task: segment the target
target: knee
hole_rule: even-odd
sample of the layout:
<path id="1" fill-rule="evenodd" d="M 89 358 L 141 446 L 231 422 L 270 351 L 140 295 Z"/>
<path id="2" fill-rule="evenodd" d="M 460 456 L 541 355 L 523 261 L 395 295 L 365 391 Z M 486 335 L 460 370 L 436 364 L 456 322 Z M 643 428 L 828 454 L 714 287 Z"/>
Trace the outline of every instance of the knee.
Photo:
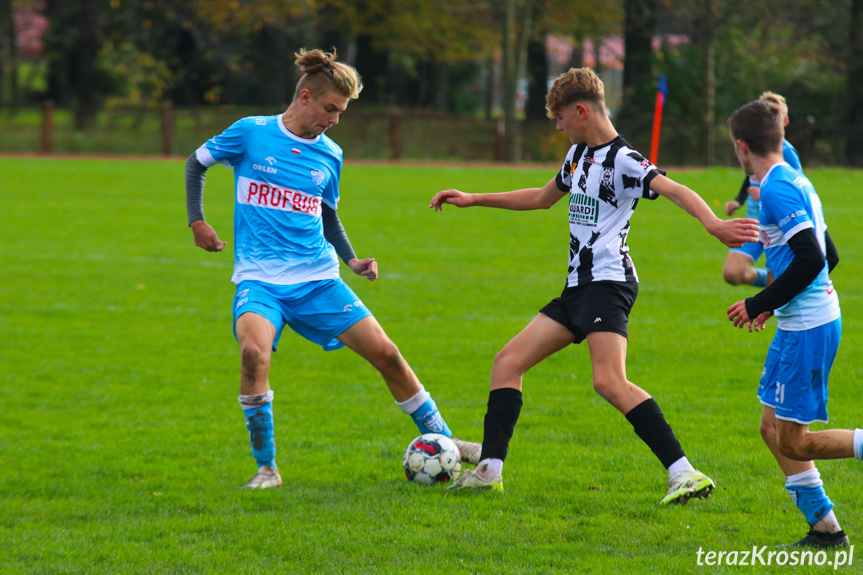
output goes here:
<path id="1" fill-rule="evenodd" d="M 725 266 L 722 271 L 723 278 L 725 282 L 731 285 L 740 285 L 744 283 L 743 271 L 730 266 Z"/>
<path id="2" fill-rule="evenodd" d="M 387 338 L 377 348 L 371 362 L 376 369 L 383 373 L 393 369 L 400 369 L 404 361 L 396 344 Z"/>
<path id="3" fill-rule="evenodd" d="M 271 351 L 254 341 L 245 341 L 241 346 L 241 362 L 244 370 L 258 370 L 262 367 L 267 368 L 269 365 Z"/>
<path id="4" fill-rule="evenodd" d="M 776 443 L 776 428 L 772 423 L 761 420 L 759 431 L 764 442 L 768 445 L 772 445 Z"/>
<path id="5" fill-rule="evenodd" d="M 495 357 L 493 362 L 492 373 L 499 375 L 516 375 L 520 376 L 524 374 L 525 370 L 520 367 L 515 354 L 511 353 L 505 346 Z"/>
<path id="6" fill-rule="evenodd" d="M 608 376 L 598 376 L 595 374 L 593 378 L 593 388 L 595 392 L 608 401 L 615 403 L 611 400 L 616 397 L 621 387 L 621 382 L 616 378 Z"/>
<path id="7" fill-rule="evenodd" d="M 777 447 L 782 455 L 790 459 L 800 461 L 807 461 L 811 459 L 810 452 L 810 443 L 807 434 L 802 436 L 792 436 L 782 435 L 778 437 L 778 443 Z"/>

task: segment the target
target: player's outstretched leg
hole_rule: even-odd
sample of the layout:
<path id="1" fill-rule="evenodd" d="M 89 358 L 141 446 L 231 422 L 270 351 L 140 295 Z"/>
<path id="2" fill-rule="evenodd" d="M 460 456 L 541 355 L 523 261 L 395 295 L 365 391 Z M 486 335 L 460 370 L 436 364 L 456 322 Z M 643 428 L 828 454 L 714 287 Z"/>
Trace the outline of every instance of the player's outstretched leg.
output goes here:
<path id="1" fill-rule="evenodd" d="M 704 474 L 694 468 L 687 459 L 672 429 L 665 419 L 660 407 L 653 398 L 647 398 L 624 415 L 633 426 L 635 432 L 653 452 L 668 471 L 669 475 L 668 481 L 669 491 L 659 504 L 685 504 L 692 498 L 707 498 L 715 487 L 714 482 Z"/>
<path id="2" fill-rule="evenodd" d="M 502 472 L 503 463 L 507 456 L 509 443 L 513 435 L 523 402 L 521 390 L 510 388 L 500 388 L 491 390 L 489 395 L 488 408 L 484 421 L 484 438 L 481 447 L 480 461 L 476 470 L 465 471 L 448 489 L 453 490 L 486 490 L 503 491 Z"/>
<path id="3" fill-rule="evenodd" d="M 420 433 L 438 433 L 451 438 L 452 433 L 434 401 L 425 389 L 395 344 L 386 334 L 374 316 L 366 316 L 352 325 L 338 336 L 338 340 L 365 359 L 379 371 L 399 407 L 414 420 Z"/>
<path id="4" fill-rule="evenodd" d="M 238 398 L 246 417 L 246 425 L 249 432 L 253 456 L 258 466 L 258 472 L 246 483 L 245 488 L 258 489 L 277 487 L 282 486 L 282 480 L 277 468 L 275 460 L 276 449 L 274 435 L 274 425 L 272 405 L 273 393 L 271 389 L 263 394 L 253 395 L 242 395 Z"/>
<path id="5" fill-rule="evenodd" d="M 420 383 L 420 388 L 412 397 L 402 402 L 396 401 L 397 405 L 407 414 L 411 417 L 421 434 L 430 433 L 436 433 L 451 437 L 452 433 L 446 422 L 443 418 L 434 400 Z"/>
<path id="6" fill-rule="evenodd" d="M 825 492 L 819 470 L 814 467 L 803 472 L 786 477 L 785 487 L 806 519 L 810 529 L 805 537 L 789 546 L 794 547 L 806 547 L 825 548 L 846 547 L 850 544 L 846 534 L 840 527 L 833 510 L 834 505 Z"/>

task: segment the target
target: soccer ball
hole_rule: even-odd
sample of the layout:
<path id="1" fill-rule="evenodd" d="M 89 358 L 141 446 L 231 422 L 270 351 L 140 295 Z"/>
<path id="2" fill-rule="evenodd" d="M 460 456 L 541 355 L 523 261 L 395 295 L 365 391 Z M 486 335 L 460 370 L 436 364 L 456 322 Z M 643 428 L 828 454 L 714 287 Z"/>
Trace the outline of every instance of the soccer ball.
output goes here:
<path id="1" fill-rule="evenodd" d="M 458 448 L 452 440 L 444 435 L 433 433 L 428 433 L 415 438 L 406 449 L 403 460 L 403 466 L 405 474 L 408 480 L 424 485 L 432 485 L 436 483 L 445 483 L 457 478 L 461 470 L 461 456 Z"/>

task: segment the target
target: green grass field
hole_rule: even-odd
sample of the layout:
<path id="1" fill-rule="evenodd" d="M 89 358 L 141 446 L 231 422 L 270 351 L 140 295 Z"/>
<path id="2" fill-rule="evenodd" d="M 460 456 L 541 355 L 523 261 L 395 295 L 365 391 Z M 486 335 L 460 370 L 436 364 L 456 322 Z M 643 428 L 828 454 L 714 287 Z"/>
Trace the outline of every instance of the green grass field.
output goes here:
<path id="1" fill-rule="evenodd" d="M 727 250 L 667 199 L 639 204 L 629 238 L 642 286 L 630 323 L 628 377 L 655 395 L 692 461 L 718 483 L 714 497 L 679 508 L 661 508 L 666 473 L 623 418 L 593 392 L 586 346 L 571 347 L 536 367 L 525 377 L 525 402 L 505 469 L 506 493 L 454 495 L 404 481 L 401 454 L 417 430 L 393 403 L 376 371 L 348 351 L 326 352 L 286 331 L 271 368 L 282 489 L 251 493 L 239 488 L 255 471 L 238 402 L 239 357 L 230 327 L 232 174 L 220 166 L 208 172 L 206 215 L 230 246 L 216 255 L 196 248 L 186 224 L 182 161 L 4 159 L 0 168 L 0 573 L 310 573 L 768 573 L 832 571 L 832 567 L 709 567 L 697 565 L 696 551 L 735 551 L 790 542 L 806 533 L 803 518 L 783 489 L 781 473 L 758 436 L 760 408 L 754 394 L 774 323 L 765 334 L 733 330 L 724 309 L 755 290 L 725 286 L 719 273 Z M 427 209 L 432 193 L 447 188 L 494 191 L 543 184 L 555 170 L 348 165 L 343 172 L 340 215 L 360 257 L 377 257 L 382 277 L 374 283 L 346 276 L 433 394 L 453 430 L 463 438 L 480 440 L 492 358 L 564 285 L 568 234 L 563 202 L 550 211 L 519 213 L 490 210 Z M 863 244 L 855 231 L 863 217 L 863 172 L 810 170 L 842 261 L 833 276 L 844 309 L 844 338 L 831 379 L 831 427 L 863 426 L 861 337 Z M 854 543 L 863 544 L 863 468 L 858 461 L 819 463 L 838 517 Z M 700 193 L 716 211 L 737 192 L 739 169 L 670 172 Z M 839 571 L 862 572 L 860 551 L 854 565 Z"/>

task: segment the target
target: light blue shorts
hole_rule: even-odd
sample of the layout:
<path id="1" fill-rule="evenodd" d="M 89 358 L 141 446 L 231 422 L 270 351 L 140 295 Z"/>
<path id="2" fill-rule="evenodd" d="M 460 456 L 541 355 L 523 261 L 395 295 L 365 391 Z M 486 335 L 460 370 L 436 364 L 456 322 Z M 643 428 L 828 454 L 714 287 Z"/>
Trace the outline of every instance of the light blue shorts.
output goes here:
<path id="1" fill-rule="evenodd" d="M 274 352 L 286 323 L 295 332 L 328 351 L 345 347 L 336 338 L 358 321 L 372 314 L 354 292 L 340 279 L 331 279 L 284 286 L 249 280 L 238 283 L 233 303 L 234 329 L 235 339 L 237 319 L 244 313 L 252 312 L 267 318 L 274 326 L 277 332 L 272 346 Z"/>
<path id="2" fill-rule="evenodd" d="M 758 391 L 758 396 L 763 405 L 776 409 L 776 419 L 793 421 L 806 425 L 816 421 L 827 422 L 828 377 L 840 343 L 842 327 L 841 317 L 829 323 L 806 331 L 789 331 L 777 330 L 768 352 Z"/>
<path id="3" fill-rule="evenodd" d="M 742 253 L 750 257 L 755 264 L 764 252 L 763 244 L 760 240 L 756 242 L 749 242 L 738 248 L 730 248 L 729 251 Z"/>

